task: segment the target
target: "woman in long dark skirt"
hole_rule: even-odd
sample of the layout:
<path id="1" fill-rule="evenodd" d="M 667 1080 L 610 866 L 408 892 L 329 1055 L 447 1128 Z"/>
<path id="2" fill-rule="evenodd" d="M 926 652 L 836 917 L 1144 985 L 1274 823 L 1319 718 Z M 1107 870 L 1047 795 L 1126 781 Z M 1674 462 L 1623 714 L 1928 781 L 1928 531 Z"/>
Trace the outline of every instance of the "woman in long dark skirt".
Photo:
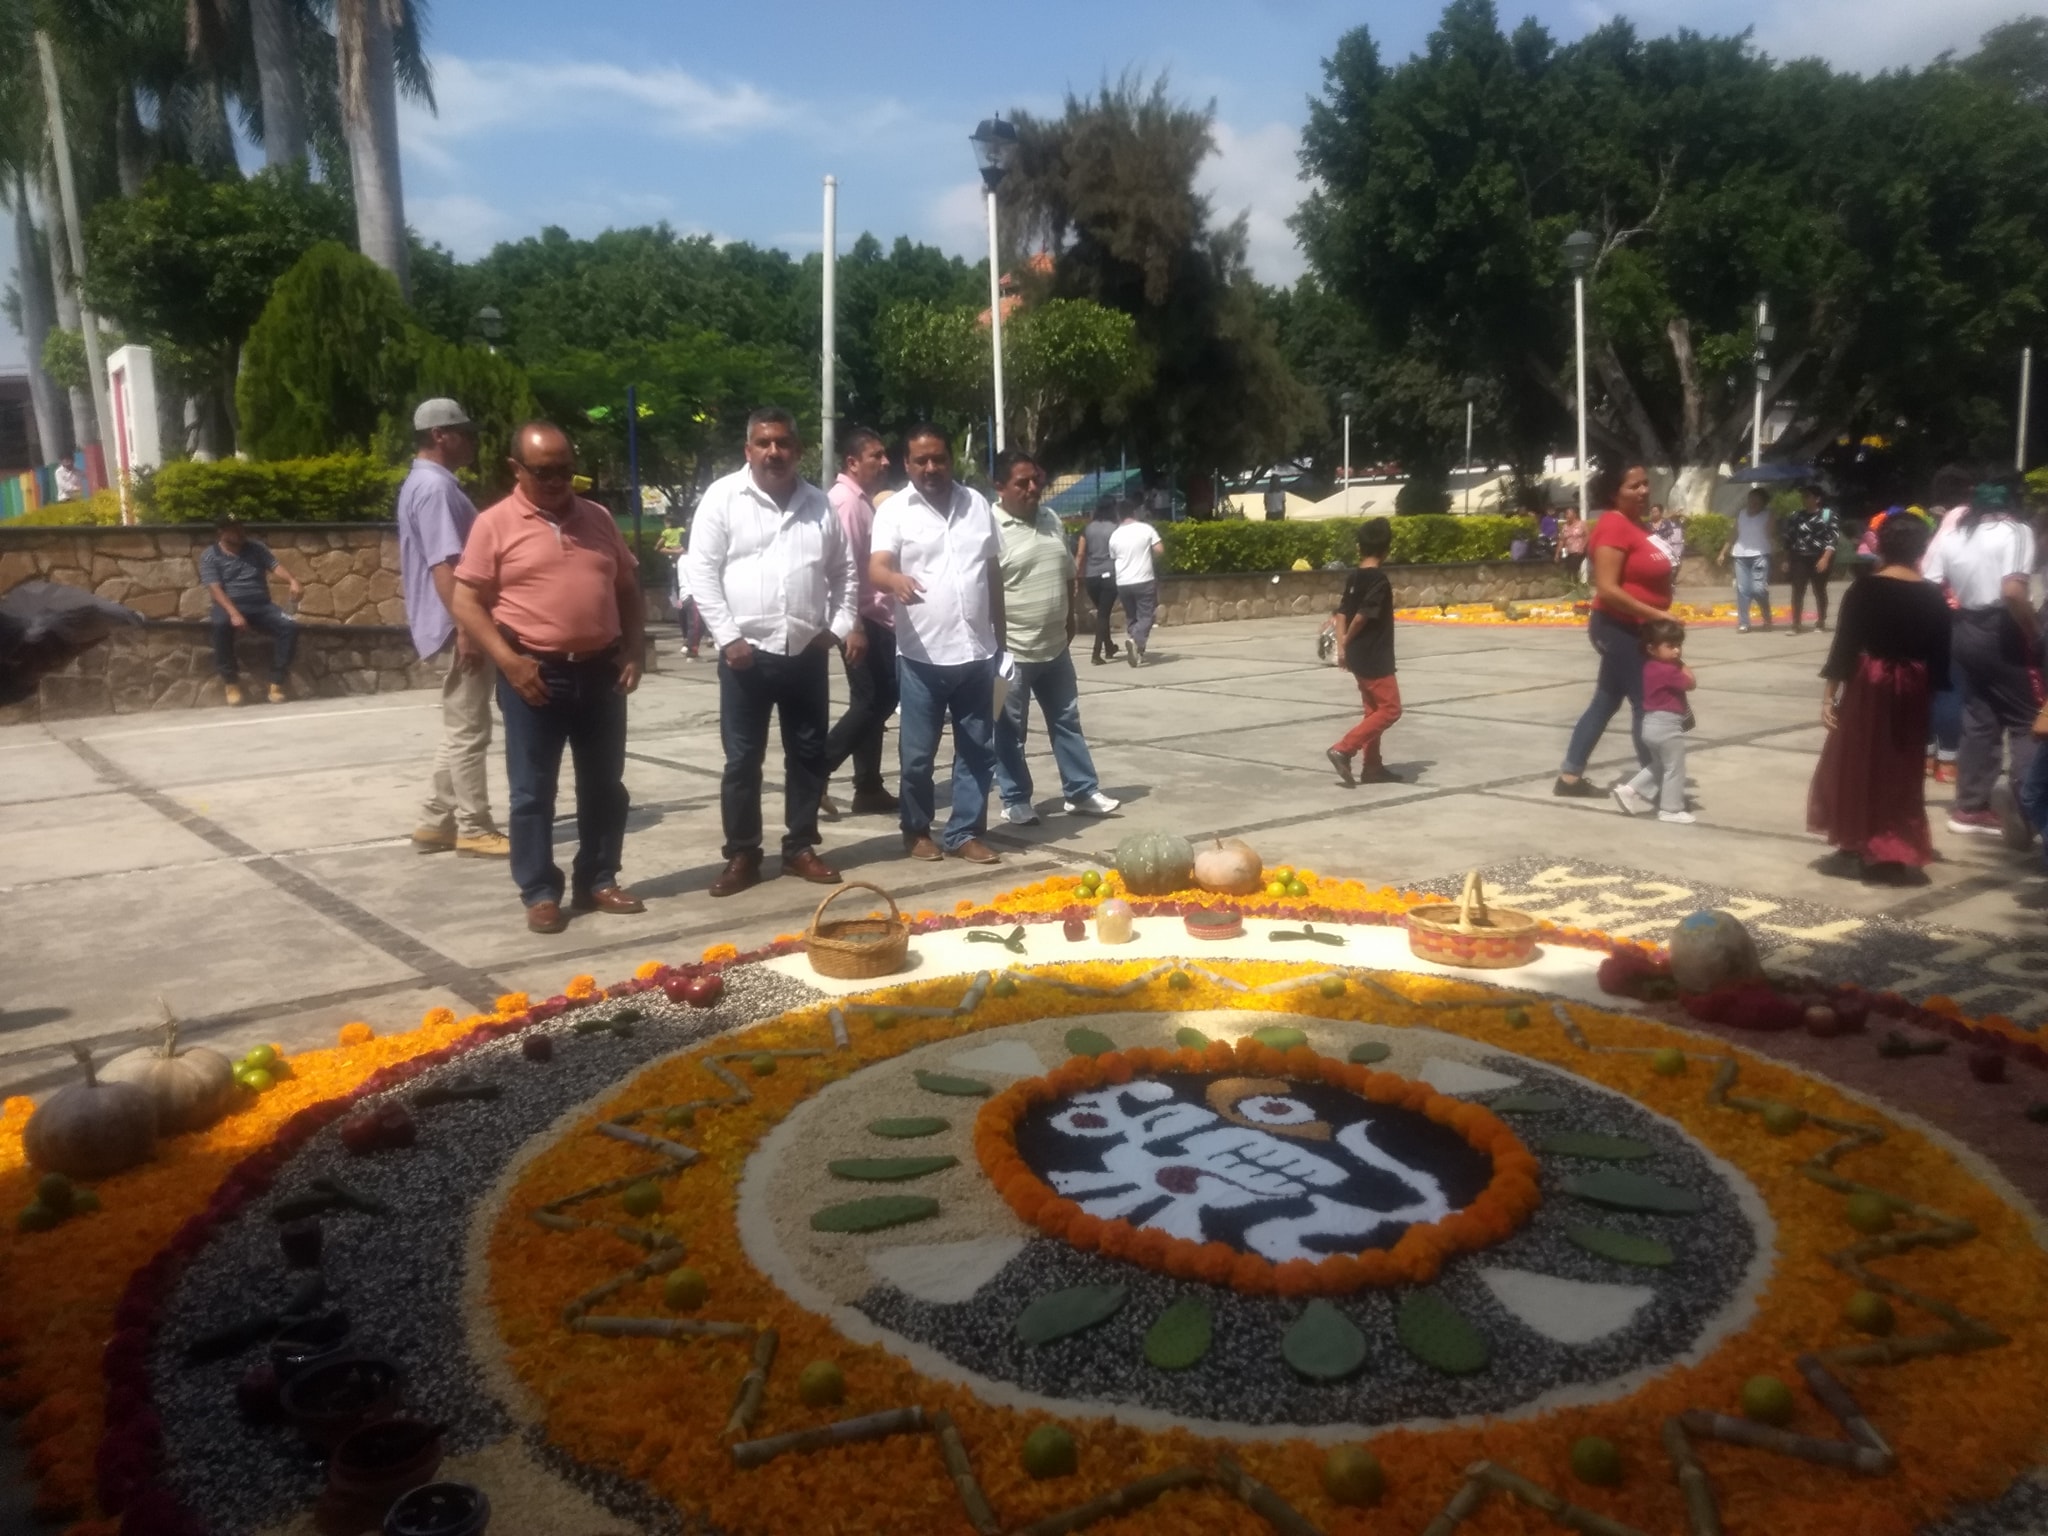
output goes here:
<path id="1" fill-rule="evenodd" d="M 1823 670 L 1822 721 L 1828 733 L 1809 793 L 1808 827 L 1836 846 L 1826 871 L 1891 885 L 1925 883 L 1922 867 L 1935 858 L 1926 813 L 1924 755 L 1933 691 L 1948 673 L 1951 625 L 1942 590 L 1919 573 L 1931 531 L 1915 517 L 1888 518 L 1879 533 L 1879 570 L 1852 585 L 1841 602 L 1834 642 Z"/>

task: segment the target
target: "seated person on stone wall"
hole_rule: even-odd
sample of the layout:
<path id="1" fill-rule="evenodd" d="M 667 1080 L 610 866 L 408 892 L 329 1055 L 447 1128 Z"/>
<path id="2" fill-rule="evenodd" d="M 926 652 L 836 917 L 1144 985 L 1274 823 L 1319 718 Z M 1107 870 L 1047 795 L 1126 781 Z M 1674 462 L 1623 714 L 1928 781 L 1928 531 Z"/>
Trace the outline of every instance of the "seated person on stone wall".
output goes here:
<path id="1" fill-rule="evenodd" d="M 271 599 L 269 573 L 276 572 L 287 584 L 294 600 L 302 595 L 303 587 L 262 542 L 249 537 L 239 519 L 224 517 L 217 523 L 217 540 L 199 555 L 199 579 L 212 595 L 212 642 L 217 670 L 225 685 L 225 700 L 232 707 L 243 703 L 235 641 L 241 631 L 253 629 L 273 637 L 273 659 L 268 698 L 271 703 L 287 702 L 285 686 L 297 643 L 298 627 L 294 619 Z"/>

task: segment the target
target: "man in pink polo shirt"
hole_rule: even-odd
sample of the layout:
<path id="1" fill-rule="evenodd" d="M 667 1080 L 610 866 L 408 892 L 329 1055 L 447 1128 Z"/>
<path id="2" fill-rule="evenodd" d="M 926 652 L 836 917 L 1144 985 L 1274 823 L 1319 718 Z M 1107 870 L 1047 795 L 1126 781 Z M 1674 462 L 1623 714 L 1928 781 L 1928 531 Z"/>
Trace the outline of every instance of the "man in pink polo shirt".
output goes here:
<path id="1" fill-rule="evenodd" d="M 851 758 L 854 780 L 851 814 L 894 815 L 898 809 L 897 797 L 888 790 L 881 769 L 885 726 L 898 704 L 895 632 L 891 601 L 867 577 L 875 509 L 872 498 L 888 478 L 889 457 L 881 436 L 868 427 L 854 427 L 845 440 L 839 473 L 827 496 L 852 549 L 859 583 L 859 619 L 865 635 L 865 655 L 858 661 L 846 659 L 849 707 L 828 735 L 825 757 L 828 777 Z"/>
<path id="2" fill-rule="evenodd" d="M 644 612 L 636 564 L 607 509 L 573 494 L 573 450 L 564 432 L 550 423 L 526 423 L 514 434 L 511 463 L 518 484 L 513 494 L 479 514 L 457 566 L 454 617 L 466 635 L 497 664 L 510 790 L 511 871 L 534 932 L 561 932 L 564 877 L 552 856 L 557 783 L 564 745 L 572 752 L 576 771 L 578 849 L 572 869 L 571 904 L 578 911 L 640 913 L 645 905 L 617 883 L 629 801 L 623 781 L 627 719 L 626 697 L 638 684 L 643 662 Z"/>

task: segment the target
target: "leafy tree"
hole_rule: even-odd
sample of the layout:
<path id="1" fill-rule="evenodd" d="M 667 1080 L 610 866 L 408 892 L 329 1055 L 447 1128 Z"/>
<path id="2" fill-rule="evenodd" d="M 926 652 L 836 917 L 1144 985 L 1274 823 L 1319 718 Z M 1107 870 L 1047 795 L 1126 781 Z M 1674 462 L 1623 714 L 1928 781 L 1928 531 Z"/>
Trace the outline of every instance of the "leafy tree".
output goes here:
<path id="1" fill-rule="evenodd" d="M 877 318 L 875 349 L 883 379 L 884 420 L 906 422 L 923 417 L 937 422 L 954 433 L 982 418 L 989 404 L 991 359 L 989 333 L 971 307 L 947 308 L 914 299 L 892 305 Z"/>
<path id="2" fill-rule="evenodd" d="M 265 306 L 274 283 L 314 245 L 324 240 L 347 240 L 352 224 L 347 205 L 330 189 L 307 181 L 302 170 L 265 171 L 248 179 L 209 180 L 186 166 L 160 166 L 140 196 L 102 203 L 85 221 L 88 256 L 87 296 L 96 309 L 116 319 L 131 334 L 156 346 L 167 344 L 188 361 L 196 376 L 190 381 L 210 411 L 201 441 L 217 455 L 234 450 L 233 389 L 240 347 Z"/>
<path id="3" fill-rule="evenodd" d="M 1993 28 L 1982 37 L 1978 51 L 1958 66 L 1966 73 L 2037 108 L 2048 109 L 2048 17 L 2024 17 Z"/>
<path id="4" fill-rule="evenodd" d="M 1216 226 L 1208 200 L 1195 191 L 1195 176 L 1213 148 L 1213 107 L 1191 108 L 1170 101 L 1163 79 L 1148 88 L 1128 77 L 1088 98 L 1069 95 L 1059 118 L 1018 116 L 1019 150 L 1000 194 L 1021 239 L 1052 253 L 1051 296 L 1087 299 L 1129 315 L 1152 366 L 1151 386 L 1131 400 L 1121 427 L 1098 410 L 1071 433 L 1070 448 L 1112 447 L 1126 437 L 1147 469 L 1270 462 L 1289 451 L 1316 424 L 1318 405 L 1286 368 L 1245 263 L 1245 221 Z"/>

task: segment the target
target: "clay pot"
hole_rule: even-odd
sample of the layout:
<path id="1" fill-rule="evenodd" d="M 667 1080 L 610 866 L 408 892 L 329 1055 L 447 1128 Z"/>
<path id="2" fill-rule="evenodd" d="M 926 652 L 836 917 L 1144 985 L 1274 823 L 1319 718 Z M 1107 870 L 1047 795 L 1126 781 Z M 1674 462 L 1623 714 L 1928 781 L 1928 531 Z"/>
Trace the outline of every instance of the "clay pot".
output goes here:
<path id="1" fill-rule="evenodd" d="M 316 1521 L 325 1536 L 352 1536 L 376 1531 L 383 1516 L 401 1495 L 427 1482 L 438 1468 L 445 1450 L 443 1425 L 397 1416 L 364 1426 L 341 1440 L 328 1466 L 328 1484 L 316 1512 Z"/>
<path id="2" fill-rule="evenodd" d="M 281 1389 L 281 1404 L 287 1419 L 311 1445 L 328 1450 L 363 1426 L 392 1415 L 398 1406 L 400 1373 L 395 1363 L 379 1357 L 344 1353 L 310 1362 Z"/>
<path id="3" fill-rule="evenodd" d="M 395 1502 L 384 1519 L 383 1536 L 482 1536 L 490 1523 L 490 1504 L 482 1490 L 463 1482 L 435 1482 L 414 1489 Z"/>
<path id="4" fill-rule="evenodd" d="M 269 1357 L 281 1386 L 311 1364 L 344 1349 L 351 1332 L 350 1320 L 344 1310 L 331 1309 L 293 1321 L 273 1338 L 269 1347 Z"/>

